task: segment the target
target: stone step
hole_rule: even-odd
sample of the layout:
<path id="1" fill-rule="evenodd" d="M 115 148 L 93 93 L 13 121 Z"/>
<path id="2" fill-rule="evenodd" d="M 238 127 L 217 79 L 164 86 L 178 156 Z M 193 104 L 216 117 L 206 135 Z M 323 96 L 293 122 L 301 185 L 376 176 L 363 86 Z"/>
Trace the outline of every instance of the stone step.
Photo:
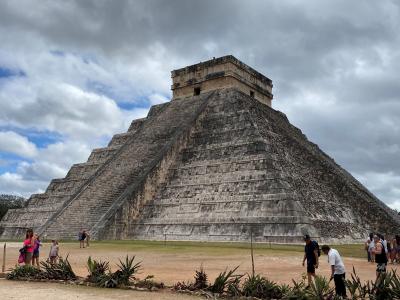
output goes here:
<path id="1" fill-rule="evenodd" d="M 135 134 L 135 139 L 131 139 L 122 146 L 115 152 L 113 157 L 104 165 L 90 184 L 74 199 L 67 204 L 50 222 L 45 229 L 48 234 L 56 236 L 60 234 L 59 229 L 61 225 L 67 223 L 63 221 L 68 220 L 68 227 L 63 231 L 68 231 L 75 232 L 77 228 L 90 228 L 98 222 L 100 217 L 109 211 L 111 206 L 115 205 L 115 201 L 129 184 L 140 179 L 141 174 L 148 164 L 156 158 L 161 159 L 160 153 L 165 145 L 171 141 L 178 130 L 180 130 L 189 119 L 193 117 L 196 112 L 195 108 L 201 106 L 202 103 L 198 101 L 192 101 L 190 106 L 186 105 L 182 106 L 183 102 L 179 102 L 170 103 L 163 105 L 159 114 L 154 113 L 146 122 L 146 126 L 141 127 Z M 96 152 L 109 152 L 110 149 L 99 149 L 94 151 L 88 161 L 97 159 Z"/>
<path id="2" fill-rule="evenodd" d="M 119 147 L 126 143 L 129 138 L 133 136 L 135 132 L 133 131 L 129 132 L 129 131 L 125 133 L 115 134 L 112 138 L 108 145 L 108 147 Z"/>
<path id="3" fill-rule="evenodd" d="M 228 172 L 224 169 L 220 169 L 220 173 L 214 172 L 212 174 L 213 169 L 210 168 L 203 170 L 206 173 L 202 174 L 192 174 L 189 169 L 186 176 L 181 174 L 174 173 L 170 180 L 168 185 L 169 187 L 174 186 L 190 185 L 199 184 L 207 184 L 211 183 L 216 184 L 221 183 L 239 182 L 237 181 L 245 182 L 249 182 L 257 180 L 279 180 L 284 179 L 283 175 L 276 171 L 272 172 L 268 172 L 265 170 L 241 170 Z"/>
<path id="4" fill-rule="evenodd" d="M 128 130 L 128 132 L 132 132 L 133 133 L 137 131 L 144 123 L 147 119 L 148 118 L 139 118 L 141 119 L 136 119 L 132 121 Z"/>
<path id="5" fill-rule="evenodd" d="M 85 163 L 74 164 L 69 171 L 66 176 L 67 179 L 81 179 L 86 180 L 92 176 L 97 170 L 101 165 L 100 163 L 96 162 L 93 163 L 87 162 Z"/>
<path id="6" fill-rule="evenodd" d="M 94 149 L 91 153 L 88 159 L 88 162 L 101 164 L 108 160 L 109 158 L 113 156 L 120 147 L 121 146 L 114 146 L 110 147 L 107 147 Z"/>

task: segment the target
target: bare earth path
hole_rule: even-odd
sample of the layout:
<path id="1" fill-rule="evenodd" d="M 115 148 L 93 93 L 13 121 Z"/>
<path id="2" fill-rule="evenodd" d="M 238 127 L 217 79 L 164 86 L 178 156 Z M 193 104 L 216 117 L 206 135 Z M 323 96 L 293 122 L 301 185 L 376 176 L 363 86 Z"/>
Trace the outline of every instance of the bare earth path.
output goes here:
<path id="1" fill-rule="evenodd" d="M 18 300 L 41 300 L 46 299 L 69 300 L 73 299 L 80 300 L 108 300 L 112 299 L 119 300 L 131 299 L 138 300 L 147 300 L 151 299 L 158 300 L 195 300 L 200 298 L 187 295 L 159 292 L 143 292 L 126 290 L 110 289 L 65 285 L 54 283 L 46 283 L 24 282 L 9 281 L 4 279 L 0 281 L 0 299 L 9 300 L 13 299 Z M 26 291 L 30 291 L 29 295 Z"/>
<path id="2" fill-rule="evenodd" d="M 142 242 L 118 242 L 116 243 L 93 243 L 90 248 L 80 249 L 78 243 L 60 243 L 61 255 L 65 257 L 68 253 L 74 271 L 81 276 L 86 276 L 86 262 L 88 257 L 110 261 L 111 266 L 114 271 L 119 258 L 123 259 L 127 254 L 131 256 L 135 255 L 138 261 L 142 261 L 143 269 L 138 277 L 143 278 L 149 275 L 154 275 L 156 281 L 160 281 L 170 286 L 179 281 L 185 281 L 192 280 L 195 269 L 202 265 L 209 276 L 210 280 L 214 279 L 219 272 L 224 271 L 226 267 L 232 268 L 239 265 L 238 273 L 244 274 L 251 272 L 251 265 L 249 251 L 246 247 L 229 247 L 214 245 L 180 245 L 172 244 L 165 246 L 161 243 L 157 244 Z M 293 279 L 300 280 L 306 269 L 301 266 L 302 257 L 301 246 L 294 250 L 270 249 L 263 247 L 255 249 L 255 256 L 256 272 L 260 273 L 268 278 L 277 282 L 290 284 Z M 132 296 L 133 291 L 112 291 L 104 289 L 99 289 L 63 286 L 55 287 L 51 284 L 38 284 L 37 286 L 41 294 L 51 293 L 51 289 L 57 289 L 57 294 L 80 295 L 85 296 L 66 298 L 59 297 L 59 299 L 104 299 L 125 299 L 125 292 Z M 376 265 L 367 263 L 365 259 L 348 257 L 343 257 L 348 277 L 354 267 L 362 280 L 369 280 L 374 279 Z M 7 270 L 16 264 L 20 243 L 7 243 Z M 140 291 L 137 297 L 132 299 L 153 299 L 192 299 L 194 298 L 185 296 L 163 293 L 151 293 L 145 297 Z M 6 292 L 13 296 L 16 290 L 11 287 L 26 283 L 7 282 L 3 280 L 0 283 L 0 295 Z M 329 276 L 329 268 L 326 255 L 320 257 L 320 267 L 316 272 L 320 275 Z M 46 259 L 49 249 L 49 244 L 45 244 L 41 252 L 41 258 Z M 117 293 L 107 298 L 107 293 Z M 389 265 L 389 269 L 397 267 L 397 265 Z M 17 297 L 8 299 L 22 299 Z"/>

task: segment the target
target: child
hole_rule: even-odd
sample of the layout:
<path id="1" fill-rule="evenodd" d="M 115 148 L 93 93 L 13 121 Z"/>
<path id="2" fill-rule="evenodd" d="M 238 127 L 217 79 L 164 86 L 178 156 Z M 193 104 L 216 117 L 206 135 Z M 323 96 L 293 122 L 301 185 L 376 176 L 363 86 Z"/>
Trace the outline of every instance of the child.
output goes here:
<path id="1" fill-rule="evenodd" d="M 59 253 L 58 255 L 59 249 L 58 242 L 56 240 L 52 240 L 52 245 L 51 243 L 50 251 L 49 255 L 50 263 L 53 264 L 57 262 L 57 257 L 58 259 Z"/>
<path id="2" fill-rule="evenodd" d="M 39 266 L 39 247 L 43 245 L 42 244 L 40 240 L 40 238 L 38 234 L 34 234 L 35 240 L 34 248 L 33 252 L 32 261 L 32 265 L 35 266 L 35 263 L 38 268 Z"/>

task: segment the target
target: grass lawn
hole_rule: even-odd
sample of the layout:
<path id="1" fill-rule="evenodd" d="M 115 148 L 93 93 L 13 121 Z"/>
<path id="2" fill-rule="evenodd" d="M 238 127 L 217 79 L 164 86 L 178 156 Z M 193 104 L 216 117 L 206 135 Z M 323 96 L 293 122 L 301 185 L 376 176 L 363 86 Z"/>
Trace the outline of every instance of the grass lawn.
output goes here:
<path id="1" fill-rule="evenodd" d="M 196 253 L 208 255 L 211 254 L 215 255 L 240 254 L 248 253 L 250 247 L 250 243 L 235 243 L 201 242 L 188 242 L 168 241 L 165 243 L 161 241 L 152 241 L 126 240 L 116 241 L 91 241 L 91 248 L 108 249 L 110 250 L 143 251 L 181 254 Z M 275 254 L 280 252 L 289 254 L 290 252 L 303 253 L 304 249 L 303 245 L 258 243 L 254 245 L 254 252 L 258 254 Z M 342 256 L 358 258 L 365 258 L 366 254 L 362 244 L 348 244 L 346 245 L 330 245 L 334 248 L 337 249 Z M 66 241 L 63 243 L 78 243 L 75 241 Z"/>

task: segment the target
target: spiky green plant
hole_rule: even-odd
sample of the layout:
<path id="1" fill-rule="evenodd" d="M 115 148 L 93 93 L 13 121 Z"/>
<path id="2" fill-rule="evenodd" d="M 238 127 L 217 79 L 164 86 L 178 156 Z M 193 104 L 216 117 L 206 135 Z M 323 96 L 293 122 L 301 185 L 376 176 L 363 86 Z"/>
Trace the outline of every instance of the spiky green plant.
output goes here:
<path id="1" fill-rule="evenodd" d="M 104 275 L 105 275 L 108 270 L 109 272 L 109 262 L 103 261 L 92 260 L 90 256 L 89 257 L 87 262 L 87 266 L 88 272 L 87 281 L 94 283 L 95 283 L 102 279 L 100 278 Z"/>
<path id="2" fill-rule="evenodd" d="M 322 300 L 333 299 L 334 297 L 334 289 L 330 287 L 329 282 L 325 277 L 319 276 L 315 276 L 314 280 L 311 284 L 309 289 L 307 289 L 307 294 L 313 299 L 318 300 Z"/>
<path id="3" fill-rule="evenodd" d="M 195 271 L 195 273 L 194 280 L 195 278 L 194 287 L 196 289 L 204 289 L 208 287 L 208 277 L 202 266 L 200 266 L 200 269 Z"/>
<path id="4" fill-rule="evenodd" d="M 10 280 L 33 279 L 37 279 L 44 278 L 44 276 L 43 272 L 39 269 L 31 265 L 21 265 L 23 266 L 16 265 L 14 268 L 10 269 L 8 274 L 7 274 L 6 278 Z"/>
<path id="5" fill-rule="evenodd" d="M 240 266 L 238 266 L 233 269 L 228 271 L 227 269 L 223 272 L 220 273 L 216 278 L 213 284 L 208 288 L 211 292 L 216 293 L 222 294 L 226 289 L 229 284 L 242 277 L 244 275 L 238 275 L 234 274 L 238 268 Z"/>
<path id="6" fill-rule="evenodd" d="M 392 279 L 390 283 L 391 291 L 392 291 L 392 295 L 393 299 L 400 299 L 400 279 L 398 275 L 397 274 L 396 270 L 393 270 L 392 273 L 393 274 Z"/>
<path id="7" fill-rule="evenodd" d="M 391 283 L 393 279 L 393 274 L 394 273 L 391 272 L 387 273 L 382 273 L 376 280 L 373 286 L 373 293 L 375 297 L 374 299 L 378 300 L 395 299 L 392 294 L 391 285 Z"/>
<path id="8" fill-rule="evenodd" d="M 282 298 L 282 292 L 279 286 L 274 282 L 267 279 L 259 274 L 253 275 L 249 275 L 244 282 L 242 292 L 244 296 L 257 297 L 257 298 L 268 299 L 272 298 L 273 299 L 278 299 Z"/>
<path id="9" fill-rule="evenodd" d="M 68 254 L 67 257 L 64 259 L 60 257 L 58 261 L 55 263 L 46 262 L 42 262 L 40 263 L 46 278 L 48 279 L 59 280 L 75 280 L 76 276 L 72 269 L 72 268 L 68 260 Z"/>
<path id="10" fill-rule="evenodd" d="M 117 280 L 119 285 L 129 285 L 131 279 L 135 279 L 135 274 L 142 268 L 141 263 L 141 262 L 134 263 L 135 256 L 131 257 L 130 259 L 128 255 L 127 255 L 124 261 L 119 260 L 119 265 L 118 263 L 119 270 L 118 270 L 114 273 L 115 277 Z"/>

